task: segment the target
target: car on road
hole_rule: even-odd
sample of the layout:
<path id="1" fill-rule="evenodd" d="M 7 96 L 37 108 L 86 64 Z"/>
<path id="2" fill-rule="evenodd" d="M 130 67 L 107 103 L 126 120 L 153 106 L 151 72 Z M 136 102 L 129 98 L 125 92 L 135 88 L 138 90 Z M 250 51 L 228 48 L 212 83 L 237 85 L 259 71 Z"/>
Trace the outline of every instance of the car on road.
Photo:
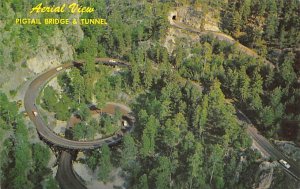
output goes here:
<path id="1" fill-rule="evenodd" d="M 33 115 L 36 117 L 38 114 L 36 111 L 32 111 Z"/>
<path id="2" fill-rule="evenodd" d="M 109 60 L 110 63 L 116 63 L 116 61 L 114 60 Z"/>
<path id="3" fill-rule="evenodd" d="M 125 120 L 122 121 L 122 126 L 125 127 L 129 126 L 128 125 L 128 122 Z"/>
<path id="4" fill-rule="evenodd" d="M 285 168 L 289 169 L 290 167 L 290 166 L 285 160 L 281 159 L 280 158 L 279 163 L 282 164 Z"/>
<path id="5" fill-rule="evenodd" d="M 57 71 L 63 70 L 62 69 L 61 65 L 60 67 L 57 67 L 56 70 Z"/>

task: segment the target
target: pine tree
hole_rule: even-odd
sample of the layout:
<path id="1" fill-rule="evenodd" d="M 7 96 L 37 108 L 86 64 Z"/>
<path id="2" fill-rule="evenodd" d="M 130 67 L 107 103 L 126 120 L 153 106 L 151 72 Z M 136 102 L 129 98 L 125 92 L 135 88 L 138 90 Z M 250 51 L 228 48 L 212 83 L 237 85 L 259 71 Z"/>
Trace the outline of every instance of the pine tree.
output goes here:
<path id="1" fill-rule="evenodd" d="M 158 163 L 159 163 L 158 167 L 154 170 L 155 174 L 155 184 L 156 188 L 162 189 L 166 189 L 170 188 L 171 182 L 171 166 L 172 166 L 170 161 L 168 157 L 159 157 Z"/>
<path id="2" fill-rule="evenodd" d="M 192 155 L 188 156 L 188 170 L 187 168 L 188 174 L 189 188 L 202 188 L 202 187 L 205 183 L 205 178 L 203 172 L 202 166 L 204 158 L 203 153 L 203 148 L 201 143 L 196 143 L 195 148 L 195 149 Z"/>
<path id="3" fill-rule="evenodd" d="M 123 143 L 121 161 L 122 167 L 126 170 L 130 170 L 132 166 L 136 161 L 137 155 L 137 147 L 135 146 L 135 142 L 131 135 L 127 134 L 124 136 Z"/>
<path id="4" fill-rule="evenodd" d="M 85 87 L 83 77 L 81 75 L 79 70 L 77 69 L 72 69 L 71 73 L 70 71 L 70 75 L 72 82 L 72 87 L 74 95 L 74 99 L 77 100 L 78 103 L 81 103 L 84 95 Z"/>
<path id="5" fill-rule="evenodd" d="M 102 147 L 100 157 L 100 167 L 98 175 L 99 179 L 105 183 L 109 181 L 109 176 L 112 169 L 111 158 L 111 153 L 109 148 L 107 144 L 104 144 Z"/>
<path id="6" fill-rule="evenodd" d="M 149 189 L 148 183 L 148 179 L 146 174 L 145 174 L 141 176 L 139 180 L 139 183 L 136 189 Z"/>
<path id="7" fill-rule="evenodd" d="M 157 129 L 159 124 L 157 119 L 152 115 L 149 118 L 145 128 L 143 132 L 142 139 L 142 145 L 141 152 L 143 156 L 153 155 L 154 154 L 155 146 L 155 141 L 157 133 Z"/>
<path id="8" fill-rule="evenodd" d="M 296 78 L 297 78 L 293 68 L 294 60 L 295 55 L 293 53 L 289 53 L 284 57 L 284 61 L 280 66 L 280 73 L 282 79 L 283 79 L 285 87 L 290 87 L 293 82 L 295 82 Z"/>

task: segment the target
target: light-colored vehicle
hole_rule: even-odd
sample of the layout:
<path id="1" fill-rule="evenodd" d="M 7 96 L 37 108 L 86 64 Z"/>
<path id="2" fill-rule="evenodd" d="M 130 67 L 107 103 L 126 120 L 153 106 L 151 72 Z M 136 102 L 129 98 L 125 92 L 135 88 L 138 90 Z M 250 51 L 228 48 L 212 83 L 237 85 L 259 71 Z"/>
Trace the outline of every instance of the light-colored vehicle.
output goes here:
<path id="1" fill-rule="evenodd" d="M 128 122 L 125 120 L 123 120 L 122 123 L 123 127 L 127 127 L 128 126 Z"/>
<path id="2" fill-rule="evenodd" d="M 33 115 L 36 117 L 38 114 L 36 111 L 32 111 Z"/>
<path id="3" fill-rule="evenodd" d="M 109 60 L 110 63 L 116 63 L 116 61 L 114 60 Z"/>
<path id="4" fill-rule="evenodd" d="M 285 160 L 281 159 L 279 161 L 280 165 L 281 164 L 288 169 L 289 167 L 290 169 L 290 166 Z"/>
<path id="5" fill-rule="evenodd" d="M 63 70 L 62 69 L 61 65 L 60 67 L 57 67 L 56 70 L 57 71 Z"/>

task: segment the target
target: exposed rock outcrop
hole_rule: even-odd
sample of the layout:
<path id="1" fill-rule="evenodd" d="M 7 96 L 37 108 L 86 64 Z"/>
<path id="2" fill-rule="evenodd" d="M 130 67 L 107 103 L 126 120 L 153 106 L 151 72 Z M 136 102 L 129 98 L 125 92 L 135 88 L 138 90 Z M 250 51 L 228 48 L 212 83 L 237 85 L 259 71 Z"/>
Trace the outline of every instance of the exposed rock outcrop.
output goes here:
<path id="1" fill-rule="evenodd" d="M 253 188 L 258 189 L 269 189 L 271 185 L 273 180 L 273 177 L 274 167 L 278 166 L 276 162 L 272 162 L 272 163 L 264 161 L 259 165 L 259 169 L 257 173 L 257 182 L 255 183 Z"/>

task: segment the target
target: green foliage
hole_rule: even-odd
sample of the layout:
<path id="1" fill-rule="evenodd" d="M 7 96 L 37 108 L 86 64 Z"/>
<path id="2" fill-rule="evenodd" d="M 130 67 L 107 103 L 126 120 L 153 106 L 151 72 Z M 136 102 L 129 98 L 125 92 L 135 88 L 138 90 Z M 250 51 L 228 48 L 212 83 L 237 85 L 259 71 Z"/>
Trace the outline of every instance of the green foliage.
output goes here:
<path id="1" fill-rule="evenodd" d="M 168 157 L 159 157 L 158 162 L 158 167 L 151 171 L 151 177 L 153 177 L 155 181 L 155 188 L 165 189 L 170 188 L 171 167 L 172 165 Z"/>
<path id="2" fill-rule="evenodd" d="M 14 70 L 19 67 L 18 65 L 25 61 L 31 56 L 35 54 L 39 51 L 39 46 L 43 45 L 47 49 L 50 45 L 49 41 L 53 36 L 55 31 L 58 31 L 58 25 L 26 25 L 26 27 L 21 24 L 15 24 L 17 18 L 30 18 L 29 13 L 30 8 L 37 5 L 37 1 L 20 2 L 18 1 L 2 1 L 0 5 L 1 11 L 0 15 L 0 19 L 3 20 L 0 32 L 4 34 L 1 36 L 0 65 L 2 65 L 2 69 L 7 70 Z M 34 18 L 41 19 L 49 17 L 49 14 L 36 14 Z M 5 52 L 6 56 L 4 58 L 1 52 Z M 51 13 L 52 17 L 58 17 L 52 14 Z M 48 2 L 42 2 L 45 4 L 49 4 Z"/>
<path id="3" fill-rule="evenodd" d="M 141 151 L 142 155 L 146 156 L 151 155 L 153 155 L 155 147 L 155 139 L 157 132 L 158 122 L 155 118 L 154 116 L 150 116 L 145 128 L 143 132 L 142 139 L 142 146 Z"/>
<path id="4" fill-rule="evenodd" d="M 62 94 L 60 99 L 59 100 L 59 104 L 58 102 L 55 106 L 55 110 L 53 111 L 57 114 L 55 115 L 57 119 L 61 120 L 66 121 L 71 118 L 70 117 L 71 115 L 69 110 L 73 105 L 70 98 L 67 96 L 65 95 L 67 94 Z"/>
<path id="5" fill-rule="evenodd" d="M 43 101 L 42 106 L 50 111 L 54 111 L 55 109 L 55 107 L 58 101 L 58 96 L 56 92 L 53 88 L 52 86 L 47 86 L 44 90 L 43 95 L 44 93 L 43 97 Z"/>
<path id="6" fill-rule="evenodd" d="M 281 1 L 271 0 L 267 1 L 245 0 L 234 0 L 228 2 L 222 15 L 222 27 L 229 33 L 238 39 L 244 44 L 251 47 L 259 47 L 259 43 L 262 41 L 266 41 L 268 47 L 283 48 L 296 47 L 300 39 L 299 33 L 296 29 L 300 27 L 299 22 L 299 16 L 297 16 L 297 7 L 299 7 L 299 1 Z"/>
<path id="7" fill-rule="evenodd" d="M 50 153 L 48 148 L 39 144 L 34 144 L 33 147 L 32 151 L 33 155 L 32 154 L 34 164 L 34 168 L 37 170 L 41 170 L 42 168 L 47 166 L 48 162 L 50 159 Z"/>
<path id="8" fill-rule="evenodd" d="M 0 92 L 0 123 L 1 123 L 0 127 L 3 129 L 8 129 L 11 127 L 17 116 L 17 113 L 18 109 L 16 105 L 16 102 L 10 102 L 7 97 L 4 93 Z"/>
<path id="9" fill-rule="evenodd" d="M 115 134 L 115 133 L 119 128 L 118 124 L 117 124 L 119 120 L 115 119 L 115 118 L 110 116 L 110 115 L 105 114 L 101 116 L 100 121 L 100 129 L 101 133 L 105 134 L 107 136 L 111 136 L 109 135 Z"/>
<path id="10" fill-rule="evenodd" d="M 50 160 L 50 153 L 48 147 L 43 146 L 39 144 L 34 144 L 32 147 L 32 153 L 33 165 L 33 169 L 31 174 L 30 177 L 33 182 L 33 184 L 36 186 L 40 186 L 41 188 L 41 180 L 43 180 L 45 176 L 53 174 L 52 173 L 52 171 L 48 168 L 47 168 L 49 160 Z M 48 183 L 52 185 L 50 180 L 46 183 L 50 182 L 51 183 Z"/>
<path id="11" fill-rule="evenodd" d="M 73 136 L 75 140 L 85 139 L 87 135 L 88 128 L 86 124 L 84 123 L 78 123 L 80 124 L 76 124 L 72 130 L 73 132 Z"/>
<path id="12" fill-rule="evenodd" d="M 87 120 L 91 117 L 91 113 L 89 107 L 88 109 L 87 105 L 83 104 L 80 104 L 79 107 L 78 114 L 80 117 L 82 121 L 86 121 Z"/>
<path id="13" fill-rule="evenodd" d="M 131 136 L 131 135 L 126 134 L 124 137 L 123 142 L 122 154 L 121 157 L 122 157 L 121 161 L 122 167 L 126 170 L 130 170 L 131 167 L 133 167 L 133 165 L 131 165 L 136 163 L 137 153 L 137 148 L 134 140 Z"/>
<path id="14" fill-rule="evenodd" d="M 109 176 L 111 169 L 112 171 L 111 157 L 111 153 L 109 148 L 107 144 L 104 144 L 102 147 L 100 157 L 99 164 L 100 162 L 100 167 L 98 175 L 98 178 L 105 183 L 109 181 Z"/>
<path id="15" fill-rule="evenodd" d="M 16 130 L 16 144 L 14 153 L 15 155 L 15 164 L 14 168 L 11 173 L 14 179 L 13 179 L 12 183 L 14 188 L 20 189 L 25 187 L 30 189 L 33 185 L 31 181 L 28 178 L 32 165 L 32 157 L 30 145 L 28 139 L 28 133 L 26 128 L 23 122 L 19 121 L 18 126 Z"/>
<path id="16" fill-rule="evenodd" d="M 192 155 L 188 157 L 188 167 L 189 181 L 188 179 L 189 188 L 202 188 L 203 185 L 204 187 L 205 181 L 205 175 L 203 172 L 203 159 L 204 161 L 203 152 L 203 148 L 201 145 L 201 143 L 197 143 L 195 147 L 195 149 Z"/>
<path id="17" fill-rule="evenodd" d="M 52 86 L 48 86 L 44 89 L 43 93 L 42 102 L 42 107 L 51 112 L 55 112 L 56 113 L 55 116 L 57 119 L 65 121 L 69 119 L 70 117 L 69 109 L 72 105 L 72 103 L 68 96 L 64 94 L 63 93 L 59 99 L 59 96 Z"/>
<path id="18" fill-rule="evenodd" d="M 43 183 L 46 183 L 44 185 L 45 189 L 59 189 L 60 188 L 58 182 L 51 176 L 49 176 L 47 180 Z"/>
<path id="19" fill-rule="evenodd" d="M 148 182 L 147 174 L 146 176 L 145 174 L 140 177 L 138 186 L 135 188 L 140 189 L 149 189 Z"/>
<path id="20" fill-rule="evenodd" d="M 203 188 L 208 187 L 223 188 L 230 183 L 226 181 L 224 172 L 227 167 L 224 158 L 224 153 L 228 153 L 230 148 L 234 148 L 238 152 L 240 148 L 249 148 L 249 141 L 245 133 L 237 121 L 234 109 L 232 105 L 227 103 L 225 96 L 221 88 L 223 84 L 215 78 L 212 82 L 209 90 L 203 94 L 197 83 L 185 83 L 176 78 L 160 76 L 156 81 L 160 84 L 151 89 L 152 91 L 138 97 L 134 106 L 137 117 L 136 127 L 133 136 L 137 141 L 141 141 L 137 148 L 138 152 L 135 158 L 135 163 L 126 165 L 131 169 L 126 168 L 133 187 L 144 185 L 133 178 L 137 177 L 133 173 L 137 163 L 142 166 L 138 172 L 138 178 L 144 178 L 143 183 L 147 183 L 144 175 L 149 175 L 147 179 L 150 188 Z M 214 59 L 214 54 L 212 53 L 210 62 Z M 235 158 L 240 156 L 238 154 L 234 154 Z M 238 164 L 233 164 L 234 170 Z M 166 73 L 161 72 L 162 75 Z"/>
<path id="21" fill-rule="evenodd" d="M 80 73 L 81 72 L 77 69 L 72 69 L 70 73 L 70 77 L 72 81 L 72 89 L 74 97 L 75 100 L 80 104 L 82 101 L 84 94 L 85 89 L 84 80 Z"/>
<path id="22" fill-rule="evenodd" d="M 295 71 L 294 73 L 293 65 L 295 61 L 294 59 L 295 55 L 291 53 L 288 53 L 284 58 L 284 60 L 282 64 L 280 65 L 280 69 L 281 71 L 280 76 L 282 77 L 285 86 L 290 87 L 295 81 L 297 77 Z"/>
<path id="23" fill-rule="evenodd" d="M 99 162 L 99 152 L 97 151 L 93 151 L 92 154 L 91 153 L 88 157 L 87 155 L 86 164 L 89 166 L 87 167 L 91 168 L 94 172 Z"/>
<path id="24" fill-rule="evenodd" d="M 73 128 L 74 139 L 93 139 L 97 130 L 108 136 L 117 130 L 117 122 L 120 117 L 119 113 L 113 118 L 109 116 L 102 116 L 100 122 L 90 118 L 86 103 L 93 103 L 102 108 L 107 101 L 114 100 L 121 96 L 124 90 L 134 89 L 133 109 L 137 119 L 135 133 L 124 137 L 121 163 L 129 178 L 129 185 L 136 188 L 235 188 L 238 182 L 232 178 L 236 175 L 229 175 L 234 172 L 243 176 L 247 169 L 240 171 L 239 160 L 242 152 L 246 151 L 249 162 L 248 169 L 255 165 L 256 156 L 249 148 L 250 142 L 235 115 L 234 107 L 228 102 L 228 98 L 239 100 L 236 104 L 252 116 L 255 123 L 259 124 L 261 130 L 268 130 L 269 136 L 273 136 L 283 117 L 288 117 L 285 112 L 287 104 L 298 103 L 297 96 L 293 94 L 296 75 L 293 68 L 294 58 L 292 54 L 284 55 L 278 64 L 278 71 L 270 71 L 263 66 L 261 61 L 239 53 L 235 47 L 206 36 L 189 48 L 179 43 L 171 56 L 166 49 L 158 44 L 163 41 L 168 29 L 167 15 L 171 5 L 190 4 L 200 6 L 204 13 L 216 9 L 223 9 L 223 28 L 243 43 L 258 50 L 260 54 L 266 54 L 266 46 L 280 48 L 293 47 L 299 43 L 299 19 L 296 13 L 298 1 L 256 1 L 252 0 L 216 1 L 199 0 L 191 2 L 185 1 L 142 1 L 138 3 L 134 1 L 83 1 L 82 5 L 93 6 L 96 10 L 93 14 L 82 14 L 80 18 L 105 17 L 110 25 L 106 27 L 90 26 L 81 26 L 85 35 L 82 41 L 74 34 L 74 28 L 70 27 L 63 28 L 67 40 L 75 49 L 77 58 L 87 61 L 81 69 L 73 68 L 70 73 L 59 76 L 59 82 L 64 92 L 60 95 L 51 87 L 45 87 L 42 106 L 46 109 L 56 113 L 56 119 L 67 120 L 70 116 L 70 112 L 78 111 L 83 122 Z M 14 167 L 7 178 L 2 174 L 6 184 L 9 177 L 15 188 L 25 187 L 31 188 L 38 183 L 27 175 L 31 173 L 48 172 L 45 168 L 49 154 L 43 147 L 36 145 L 31 146 L 28 141 L 28 133 L 17 115 L 17 108 L 0 93 L 1 128 L 7 130 L 16 123 L 16 144 L 11 140 L 6 141 L 1 158 L 1 170 L 6 170 L 10 166 Z M 26 59 L 38 46 L 39 38 L 52 36 L 58 27 L 21 27 L 5 23 L 5 30 L 9 31 L 9 35 L 2 35 L 1 45 L 6 49 L 0 49 L 0 66 L 7 62 L 18 62 Z M 105 182 L 109 182 L 109 174 L 112 168 L 109 147 L 104 145 L 100 154 L 96 152 L 86 161 L 93 170 L 100 164 L 99 179 Z M 132 68 L 120 73 L 101 65 L 94 65 L 94 57 L 114 57 L 130 61 Z M 5 2 L 0 4 L 3 10 L 0 16 L 8 21 L 32 3 Z M 45 184 L 46 188 L 56 188 L 57 184 L 49 177 Z M 182 82 L 181 76 L 194 82 Z M 15 157 L 12 163 L 7 162 L 9 156 Z M 16 67 L 10 63 L 11 70 Z M 288 96 L 292 96 L 291 100 L 286 100 Z"/>
<path id="25" fill-rule="evenodd" d="M 29 140 L 29 136 L 28 129 L 25 124 L 21 116 L 18 113 L 17 103 L 9 101 L 6 95 L 0 92 L 0 119 L 1 131 L 4 131 L 3 137 L 5 136 L 4 140 L 1 140 L 0 157 L 0 173 L 1 187 L 8 188 L 14 188 L 18 189 L 27 188 L 41 187 L 41 183 L 44 179 L 44 176 L 48 176 L 53 174 L 46 168 L 50 158 L 50 154 L 48 149 L 38 144 L 31 144 Z M 6 131 L 10 131 L 10 135 L 6 135 Z"/>

